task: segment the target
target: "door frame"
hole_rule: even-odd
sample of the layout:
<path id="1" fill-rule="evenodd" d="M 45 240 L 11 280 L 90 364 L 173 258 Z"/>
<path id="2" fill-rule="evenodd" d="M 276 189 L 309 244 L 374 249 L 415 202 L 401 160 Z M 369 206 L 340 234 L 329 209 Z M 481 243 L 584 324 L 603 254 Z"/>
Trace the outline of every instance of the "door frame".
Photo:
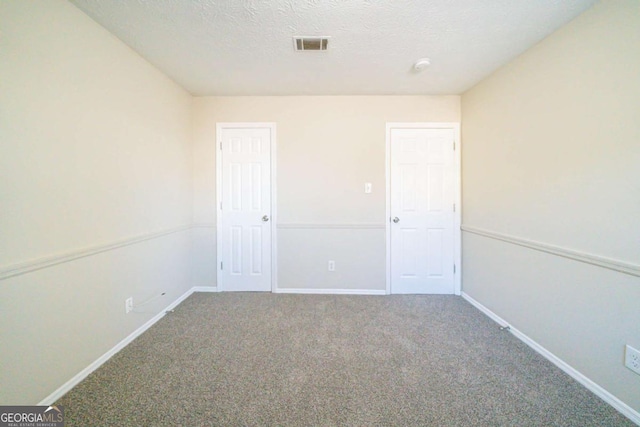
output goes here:
<path id="1" fill-rule="evenodd" d="M 218 291 L 225 291 L 225 285 L 222 281 L 221 266 L 223 250 L 222 238 L 220 237 L 222 226 L 223 209 L 221 209 L 222 197 L 222 140 L 221 136 L 224 129 L 241 129 L 268 128 L 270 131 L 270 191 L 271 198 L 270 203 L 270 220 L 269 224 L 271 236 L 271 293 L 277 289 L 277 225 L 276 170 L 276 122 L 217 122 L 216 127 L 216 203 L 216 285 Z"/>
<path id="2" fill-rule="evenodd" d="M 391 218 L 391 129 L 452 129 L 454 133 L 454 141 L 455 145 L 454 158 L 454 199 L 456 208 L 454 213 L 453 236 L 454 241 L 453 244 L 454 251 L 453 258 L 455 267 L 454 278 L 454 295 L 461 295 L 461 275 L 462 271 L 461 258 L 461 214 L 462 210 L 461 201 L 461 157 L 460 122 L 386 122 L 386 155 L 385 164 L 386 186 L 386 219 L 385 223 L 386 233 L 386 294 L 391 294 L 391 228 L 390 224 Z"/>

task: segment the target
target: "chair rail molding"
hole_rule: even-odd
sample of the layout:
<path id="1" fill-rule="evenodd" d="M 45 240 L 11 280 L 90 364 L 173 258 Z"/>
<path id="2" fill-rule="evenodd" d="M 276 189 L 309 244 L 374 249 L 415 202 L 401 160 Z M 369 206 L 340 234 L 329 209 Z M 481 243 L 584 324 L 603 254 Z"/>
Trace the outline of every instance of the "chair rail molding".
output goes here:
<path id="1" fill-rule="evenodd" d="M 277 225 L 277 229 L 385 229 L 385 223 L 330 223 L 282 223 Z"/>
<path id="2" fill-rule="evenodd" d="M 462 231 L 473 234 L 493 239 L 551 254 L 600 267 L 630 275 L 640 277 L 640 265 L 626 262 L 596 255 L 554 245 L 540 242 L 476 227 L 465 225 L 461 226 Z"/>
<path id="3" fill-rule="evenodd" d="M 0 281 L 13 277 L 29 273 L 38 270 L 54 266 L 82 258 L 109 251 L 175 233 L 188 230 L 194 226 L 187 224 L 159 231 L 144 234 L 104 244 L 92 246 L 76 250 L 39 258 L 29 261 L 10 265 L 4 268 L 0 268 Z"/>

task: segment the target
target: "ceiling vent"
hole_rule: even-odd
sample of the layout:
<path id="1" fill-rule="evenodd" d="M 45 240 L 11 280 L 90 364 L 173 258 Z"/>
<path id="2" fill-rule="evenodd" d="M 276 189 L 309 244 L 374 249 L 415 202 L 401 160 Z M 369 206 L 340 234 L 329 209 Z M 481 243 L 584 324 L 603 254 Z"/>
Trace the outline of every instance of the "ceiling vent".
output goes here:
<path id="1" fill-rule="evenodd" d="M 299 51 L 327 51 L 329 37 L 312 37 L 303 36 L 299 37 L 293 37 L 294 45 L 294 50 Z"/>

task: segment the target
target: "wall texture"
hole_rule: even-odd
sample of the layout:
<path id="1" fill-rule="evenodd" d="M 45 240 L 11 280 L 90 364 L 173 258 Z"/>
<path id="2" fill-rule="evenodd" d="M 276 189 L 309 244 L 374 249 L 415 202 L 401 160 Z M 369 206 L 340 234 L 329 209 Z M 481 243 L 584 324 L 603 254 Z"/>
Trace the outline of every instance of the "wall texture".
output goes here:
<path id="1" fill-rule="evenodd" d="M 185 229 L 131 245 L 127 238 L 172 230 L 190 223 L 192 216 L 191 96 L 73 6 L 65 1 L 4 1 L 0 3 L 0 175 L 0 341 L 0 404 L 36 404 L 185 292 L 190 286 L 189 267 L 190 231 Z M 29 269 L 37 261 L 71 253 L 82 256 L 86 249 L 102 249 L 116 241 L 122 244 L 102 252 L 11 277 L 5 274 L 17 266 Z M 131 295 L 138 304 L 163 292 L 167 294 L 124 315 L 124 300 Z"/>
<path id="2" fill-rule="evenodd" d="M 385 122 L 460 121 L 460 97 L 192 97 L 66 1 L 5 1 L 0 3 L 0 201 L 0 385 L 0 404 L 36 404 L 192 287 L 215 286 L 215 123 L 220 122 L 273 122 L 277 124 L 279 283 L 280 290 L 384 291 Z M 640 89 L 640 8 L 635 0 L 604 1 L 462 96 L 464 148 L 463 152 L 464 224 L 473 228 L 536 241 L 636 265 L 640 263 L 640 196 L 640 126 L 637 118 Z M 464 291 L 635 409 L 640 410 L 640 377 L 621 366 L 624 343 L 640 347 L 640 278 L 466 232 L 463 241 Z M 139 305 L 125 316 L 122 302 L 131 295 Z M 337 260 L 334 274 L 325 269 L 328 258 Z M 363 194 L 364 182 L 373 182 L 373 194 Z M 55 260 L 47 268 L 33 269 L 42 260 Z M 131 237 L 154 237 L 134 242 Z"/>
<path id="3" fill-rule="evenodd" d="M 461 96 L 462 97 L 463 179 L 463 224 L 474 229 L 530 240 L 625 263 L 637 267 L 640 262 L 640 130 L 640 4 L 635 0 L 603 1 Z M 640 278 L 467 232 L 463 236 L 463 291 L 627 404 L 640 412 L 640 377 L 623 366 L 624 344 L 640 347 Z"/>
<path id="4" fill-rule="evenodd" d="M 194 217 L 197 224 L 216 224 L 215 122 L 276 122 L 277 128 L 278 269 L 280 289 L 306 289 L 385 290 L 385 122 L 460 122 L 459 96 L 416 96 L 412 97 L 376 96 L 320 97 L 201 97 L 194 100 Z M 196 240 L 200 253 L 205 254 L 195 268 L 194 275 L 204 282 L 195 285 L 210 286 L 215 280 L 215 234 L 212 227 L 202 227 Z M 327 259 L 336 260 L 336 271 L 332 274 L 327 271 Z M 372 182 L 372 194 L 364 194 L 364 182 Z"/>

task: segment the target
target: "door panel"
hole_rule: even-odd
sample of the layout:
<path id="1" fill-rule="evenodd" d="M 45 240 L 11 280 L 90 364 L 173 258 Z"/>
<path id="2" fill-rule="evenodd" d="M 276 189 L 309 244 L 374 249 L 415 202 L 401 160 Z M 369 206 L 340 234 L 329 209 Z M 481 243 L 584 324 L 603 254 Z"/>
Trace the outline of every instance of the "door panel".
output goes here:
<path id="1" fill-rule="evenodd" d="M 390 173 L 390 216 L 398 222 L 392 221 L 390 227 L 391 293 L 425 293 L 454 294 L 453 256 L 454 192 L 454 129 L 408 129 L 396 128 L 391 130 L 390 145 L 391 158 Z"/>
<path id="2" fill-rule="evenodd" d="M 403 257 L 401 261 L 400 277 L 408 279 L 415 278 L 419 275 L 418 267 L 419 263 L 418 255 L 420 250 L 419 245 L 419 230 L 410 228 L 400 228 L 401 237 L 402 253 L 408 256 Z"/>
<path id="3" fill-rule="evenodd" d="M 222 192 L 222 217 L 220 235 L 222 239 L 222 268 L 218 287 L 225 291 L 271 291 L 271 198 L 271 160 L 270 156 L 271 132 L 269 128 L 222 128 L 221 133 L 222 149 L 220 153 L 222 160 L 221 188 Z"/>

